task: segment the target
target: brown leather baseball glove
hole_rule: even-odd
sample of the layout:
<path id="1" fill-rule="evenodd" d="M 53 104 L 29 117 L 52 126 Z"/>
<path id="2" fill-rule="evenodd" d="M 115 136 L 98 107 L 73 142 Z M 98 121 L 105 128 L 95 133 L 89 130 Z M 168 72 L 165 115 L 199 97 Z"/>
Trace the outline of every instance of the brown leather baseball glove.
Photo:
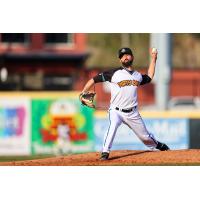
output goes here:
<path id="1" fill-rule="evenodd" d="M 91 108 L 95 108 L 95 106 L 93 102 L 94 100 L 94 98 L 96 94 L 95 92 L 87 92 L 85 93 L 81 93 L 79 96 L 80 102 L 81 100 L 82 105 L 84 105 Z"/>

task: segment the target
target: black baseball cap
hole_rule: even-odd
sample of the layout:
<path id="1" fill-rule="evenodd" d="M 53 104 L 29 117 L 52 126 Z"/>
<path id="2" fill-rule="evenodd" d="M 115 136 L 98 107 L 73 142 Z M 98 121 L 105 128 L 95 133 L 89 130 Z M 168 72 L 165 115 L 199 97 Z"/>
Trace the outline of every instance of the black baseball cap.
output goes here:
<path id="1" fill-rule="evenodd" d="M 128 54 L 132 56 L 133 56 L 132 50 L 129 48 L 126 47 L 119 49 L 118 54 L 118 56 L 121 60 L 121 58 L 124 54 Z"/>

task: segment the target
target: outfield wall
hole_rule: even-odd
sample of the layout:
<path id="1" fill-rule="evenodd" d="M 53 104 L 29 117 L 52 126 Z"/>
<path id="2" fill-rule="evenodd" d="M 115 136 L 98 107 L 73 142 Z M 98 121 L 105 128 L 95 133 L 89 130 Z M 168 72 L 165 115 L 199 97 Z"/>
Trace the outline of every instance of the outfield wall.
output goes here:
<path id="1" fill-rule="evenodd" d="M 13 92 L 0 92 L 0 155 L 22 155 L 76 153 L 80 153 L 94 151 L 101 151 L 104 136 L 109 125 L 108 115 L 106 111 L 98 111 L 94 112 L 94 110 L 81 105 L 78 98 L 79 93 L 75 92 L 25 92 L 21 93 Z M 153 133 L 158 140 L 165 142 L 173 149 L 200 148 L 200 112 L 185 112 L 170 111 L 166 112 L 140 112 L 149 131 Z M 130 149 L 139 150 L 148 149 L 143 144 L 127 126 L 123 125 L 119 127 L 112 149 Z"/>

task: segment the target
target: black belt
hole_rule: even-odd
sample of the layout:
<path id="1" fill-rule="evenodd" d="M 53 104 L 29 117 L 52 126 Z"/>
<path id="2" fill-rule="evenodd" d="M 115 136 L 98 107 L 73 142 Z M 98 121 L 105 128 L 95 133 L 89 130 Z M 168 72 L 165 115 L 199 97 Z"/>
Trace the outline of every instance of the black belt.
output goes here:
<path id="1" fill-rule="evenodd" d="M 126 109 L 120 109 L 117 107 L 114 109 L 127 113 L 131 112 L 135 109 L 136 109 L 137 106 L 132 107 L 134 108 Z"/>

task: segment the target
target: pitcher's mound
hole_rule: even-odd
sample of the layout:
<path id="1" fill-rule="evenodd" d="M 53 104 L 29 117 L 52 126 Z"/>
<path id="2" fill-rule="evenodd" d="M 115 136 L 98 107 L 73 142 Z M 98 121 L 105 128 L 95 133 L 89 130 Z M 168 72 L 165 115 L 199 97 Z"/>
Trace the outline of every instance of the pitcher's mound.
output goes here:
<path id="1" fill-rule="evenodd" d="M 150 165 L 200 165 L 200 149 L 191 149 L 187 150 L 178 150 L 162 151 L 164 152 L 158 151 L 141 151 L 135 150 L 137 151 L 130 150 L 112 151 L 110 154 L 109 160 L 103 161 L 99 160 L 101 154 L 96 152 L 88 153 L 71 155 L 49 158 L 33 160 L 18 161 L 8 162 L 1 162 L 0 165 L 9 166 L 67 166 L 105 166 L 103 165 L 113 166 L 117 165 L 118 166 L 141 165 L 143 166 Z"/>

